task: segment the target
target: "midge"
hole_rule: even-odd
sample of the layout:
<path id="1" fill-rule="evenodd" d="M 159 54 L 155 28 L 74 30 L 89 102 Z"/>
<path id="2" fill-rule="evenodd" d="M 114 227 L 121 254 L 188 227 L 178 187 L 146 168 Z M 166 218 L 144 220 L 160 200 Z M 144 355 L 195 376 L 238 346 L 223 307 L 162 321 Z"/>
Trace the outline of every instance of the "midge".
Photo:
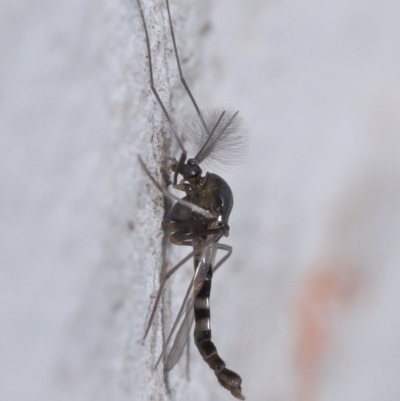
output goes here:
<path id="1" fill-rule="evenodd" d="M 241 377 L 226 367 L 211 339 L 210 312 L 210 296 L 213 273 L 228 259 L 232 252 L 232 247 L 218 243 L 221 237 L 230 235 L 228 221 L 233 205 L 233 196 L 230 187 L 220 176 L 207 172 L 204 176 L 200 165 L 205 159 L 222 164 L 237 162 L 246 139 L 236 112 L 217 110 L 201 111 L 198 106 L 183 76 L 176 44 L 169 4 L 166 0 L 171 36 L 181 81 L 195 109 L 195 113 L 184 118 L 180 126 L 181 134 L 185 136 L 193 149 L 194 157 L 187 159 L 187 152 L 154 85 L 151 52 L 148 32 L 140 0 L 137 1 L 143 25 L 147 50 L 151 89 L 160 106 L 181 149 L 180 159 L 169 158 L 171 171 L 173 172 L 173 187 L 187 194 L 181 199 L 164 190 L 151 175 L 140 157 L 140 162 L 147 174 L 163 195 L 176 201 L 169 212 L 168 218 L 164 222 L 164 226 L 170 233 L 170 240 L 173 244 L 193 247 L 193 251 L 166 273 L 162 280 L 144 336 L 146 337 L 150 328 L 165 284 L 169 277 L 192 257 L 194 261 L 194 274 L 177 317 L 156 365 L 164 358 L 166 372 L 173 368 L 178 361 L 187 342 L 189 330 L 195 320 L 194 337 L 195 343 L 203 358 L 214 372 L 221 385 L 235 397 L 241 400 L 245 399 L 241 392 Z M 168 346 L 175 331 L 183 316 L 183 320 L 177 333 L 170 351 L 166 352 Z M 218 250 L 227 251 L 226 255 L 216 264 L 215 261 Z"/>

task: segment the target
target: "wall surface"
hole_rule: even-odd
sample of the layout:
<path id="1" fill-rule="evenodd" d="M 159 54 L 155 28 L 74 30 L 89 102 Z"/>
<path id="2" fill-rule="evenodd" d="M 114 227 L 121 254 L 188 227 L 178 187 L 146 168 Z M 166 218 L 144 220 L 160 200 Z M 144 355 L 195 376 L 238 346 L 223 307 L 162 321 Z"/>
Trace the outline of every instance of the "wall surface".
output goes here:
<path id="1" fill-rule="evenodd" d="M 214 277 L 212 296 L 213 339 L 227 365 L 243 377 L 243 392 L 250 401 L 399 401 L 400 329 L 399 319 L 400 161 L 400 2 L 393 0 L 377 2 L 355 0 L 334 2 L 306 1 L 221 0 L 215 1 L 175 0 L 171 4 L 183 69 L 201 107 L 239 110 L 249 133 L 249 147 L 244 163 L 228 172 L 218 171 L 231 185 L 235 198 L 230 237 L 222 241 L 235 247 L 231 258 Z M 172 278 L 147 340 L 141 341 L 165 260 L 170 268 L 189 251 L 171 248 L 161 228 L 164 211 L 163 199 L 141 170 L 136 157 L 140 154 L 159 183 L 164 181 L 164 156 L 180 154 L 162 113 L 150 91 L 143 32 L 135 0 L 68 0 L 61 2 L 20 0 L 0 4 L 0 327 L 0 399 L 17 401 L 44 400 L 139 400 L 232 400 L 191 344 L 190 380 L 186 380 L 186 358 L 164 379 L 162 369 L 152 370 L 192 274 L 190 263 Z M 174 121 L 193 109 L 178 79 L 163 1 L 142 0 L 149 27 L 156 85 Z"/>

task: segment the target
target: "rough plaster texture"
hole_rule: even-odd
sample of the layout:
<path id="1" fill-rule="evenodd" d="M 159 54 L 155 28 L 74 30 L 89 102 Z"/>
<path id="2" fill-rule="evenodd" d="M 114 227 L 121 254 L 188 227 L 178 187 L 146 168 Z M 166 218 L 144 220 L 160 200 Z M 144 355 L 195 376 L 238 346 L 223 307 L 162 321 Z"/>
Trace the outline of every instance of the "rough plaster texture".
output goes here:
<path id="1" fill-rule="evenodd" d="M 225 176 L 236 196 L 227 242 L 234 246 L 234 255 L 214 279 L 212 299 L 213 336 L 223 359 L 243 377 L 243 393 L 252 401 L 399 401 L 400 356 L 399 292 L 400 108 L 400 2 L 393 0 L 374 2 L 355 0 L 331 3 L 310 0 L 305 3 L 255 0 L 206 2 L 175 0 L 172 5 L 184 70 L 201 106 L 239 109 L 251 135 L 247 163 Z M 137 154 L 141 154 L 157 179 L 162 182 L 163 155 L 176 155 L 177 147 L 149 88 L 143 34 L 135 1 L 18 1 L 0 4 L 0 140 L 0 400 L 231 400 L 192 345 L 190 382 L 186 380 L 184 360 L 164 381 L 161 369 L 151 371 L 191 274 L 190 265 L 173 280 L 146 343 L 141 340 L 164 258 L 170 266 L 184 254 L 168 247 L 160 227 L 164 211 L 163 200 L 138 167 Z M 157 86 L 173 117 L 192 109 L 177 79 L 163 1 L 142 1 L 149 23 Z"/>

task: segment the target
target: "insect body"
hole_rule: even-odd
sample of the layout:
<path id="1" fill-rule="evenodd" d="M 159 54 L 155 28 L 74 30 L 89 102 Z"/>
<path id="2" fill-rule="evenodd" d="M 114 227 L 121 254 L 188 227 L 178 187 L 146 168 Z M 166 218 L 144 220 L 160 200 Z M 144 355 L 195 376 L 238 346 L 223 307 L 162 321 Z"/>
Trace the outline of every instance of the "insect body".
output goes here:
<path id="1" fill-rule="evenodd" d="M 192 167 L 198 172 L 198 176 L 192 178 L 186 177 L 186 183 L 178 184 L 186 193 L 184 200 L 196 205 L 209 212 L 213 213 L 216 217 L 208 218 L 201 216 L 196 216 L 196 212 L 178 202 L 173 207 L 170 214 L 170 219 L 166 226 L 173 231 L 170 237 L 171 243 L 182 244 L 190 238 L 193 247 L 196 252 L 194 256 L 195 275 L 194 286 L 191 301 L 185 308 L 190 308 L 182 327 L 190 327 L 191 315 L 193 309 L 195 324 L 194 335 L 195 343 L 203 358 L 214 371 L 221 385 L 230 391 L 236 398 L 245 399 L 241 394 L 241 377 L 227 368 L 224 362 L 219 356 L 216 348 L 211 339 L 210 314 L 210 295 L 213 272 L 216 268 L 214 264 L 219 238 L 229 235 L 228 219 L 233 205 L 233 197 L 230 187 L 222 178 L 215 174 L 207 173 L 204 177 L 194 159 L 189 159 L 187 164 L 183 168 L 193 173 Z M 178 336 L 173 348 L 180 346 L 179 340 L 184 342 Z M 221 248 L 231 252 L 231 248 L 226 246 Z M 167 362 L 167 368 L 172 368 L 171 364 Z M 207 246 L 207 240 L 211 242 Z"/>
<path id="2" fill-rule="evenodd" d="M 186 344 L 191 325 L 195 320 L 194 337 L 196 346 L 203 358 L 215 373 L 220 384 L 238 399 L 244 400 L 241 390 L 241 377 L 226 367 L 211 339 L 210 312 L 210 293 L 213 274 L 231 255 L 232 250 L 230 246 L 219 243 L 220 237 L 229 235 L 228 221 L 233 205 L 233 196 L 230 187 L 220 176 L 207 172 L 204 176 L 200 164 L 206 159 L 211 159 L 222 152 L 230 152 L 230 157 L 235 161 L 234 152 L 245 142 L 240 128 L 237 113 L 222 111 L 200 111 L 183 77 L 176 45 L 168 0 L 166 2 L 175 53 L 181 80 L 196 110 L 197 114 L 186 119 L 181 130 L 197 147 L 196 156 L 187 160 L 187 153 L 171 122 L 170 117 L 154 86 L 150 47 L 147 29 L 140 1 L 137 0 L 145 33 L 148 56 L 151 88 L 166 117 L 182 151 L 179 160 L 171 159 L 171 170 L 174 174 L 173 187 L 184 192 L 185 196 L 181 199 L 164 190 L 154 179 L 141 159 L 140 163 L 152 181 L 164 195 L 176 201 L 164 223 L 164 227 L 170 231 L 170 241 L 175 244 L 193 247 L 193 251 L 166 273 L 161 283 L 145 334 L 147 336 L 165 284 L 169 277 L 191 257 L 194 261 L 194 275 L 170 334 L 165 342 L 164 347 L 156 366 L 165 355 L 165 370 L 170 370 L 178 361 Z M 181 319 L 182 322 L 177 332 L 171 349 L 167 356 L 166 349 Z M 218 250 L 223 250 L 228 253 L 216 264 L 215 259 Z"/>

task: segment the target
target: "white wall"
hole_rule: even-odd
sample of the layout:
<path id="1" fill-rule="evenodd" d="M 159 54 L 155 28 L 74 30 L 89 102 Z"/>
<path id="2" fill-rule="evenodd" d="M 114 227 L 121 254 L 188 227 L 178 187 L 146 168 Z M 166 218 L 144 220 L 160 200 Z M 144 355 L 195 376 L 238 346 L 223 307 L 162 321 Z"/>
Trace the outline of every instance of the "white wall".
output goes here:
<path id="1" fill-rule="evenodd" d="M 230 221 L 231 235 L 225 242 L 235 246 L 232 258 L 214 278 L 212 301 L 213 338 L 224 361 L 243 377 L 243 392 L 249 400 L 328 401 L 397 401 L 400 397 L 397 371 L 400 367 L 399 322 L 399 251 L 400 47 L 400 3 L 390 0 L 378 3 L 355 0 L 334 2 L 267 2 L 259 0 L 202 2 L 179 0 L 172 4 L 183 68 L 201 106 L 237 108 L 248 125 L 250 145 L 246 163 L 225 176 L 235 193 L 235 207 Z M 161 314 L 145 343 L 141 341 L 165 252 L 170 267 L 184 252 L 163 247 L 162 231 L 163 201 L 138 167 L 137 154 L 141 154 L 160 182 L 163 153 L 176 155 L 177 147 L 149 90 L 143 35 L 135 1 L 67 1 L 60 3 L 43 0 L 2 3 L 0 7 L 0 89 L 0 236 L 0 398 L 6 400 L 149 400 L 168 399 L 161 370 L 151 371 L 162 345 Z M 177 79 L 162 1 L 143 1 L 151 32 L 156 81 L 173 117 L 192 109 Z M 231 395 L 219 386 L 213 374 L 192 345 L 190 383 L 185 380 L 185 361 L 174 369 L 166 382 L 172 400 L 231 400 Z M 191 274 L 190 266 L 176 277 L 164 303 L 164 328 L 167 332 Z"/>

